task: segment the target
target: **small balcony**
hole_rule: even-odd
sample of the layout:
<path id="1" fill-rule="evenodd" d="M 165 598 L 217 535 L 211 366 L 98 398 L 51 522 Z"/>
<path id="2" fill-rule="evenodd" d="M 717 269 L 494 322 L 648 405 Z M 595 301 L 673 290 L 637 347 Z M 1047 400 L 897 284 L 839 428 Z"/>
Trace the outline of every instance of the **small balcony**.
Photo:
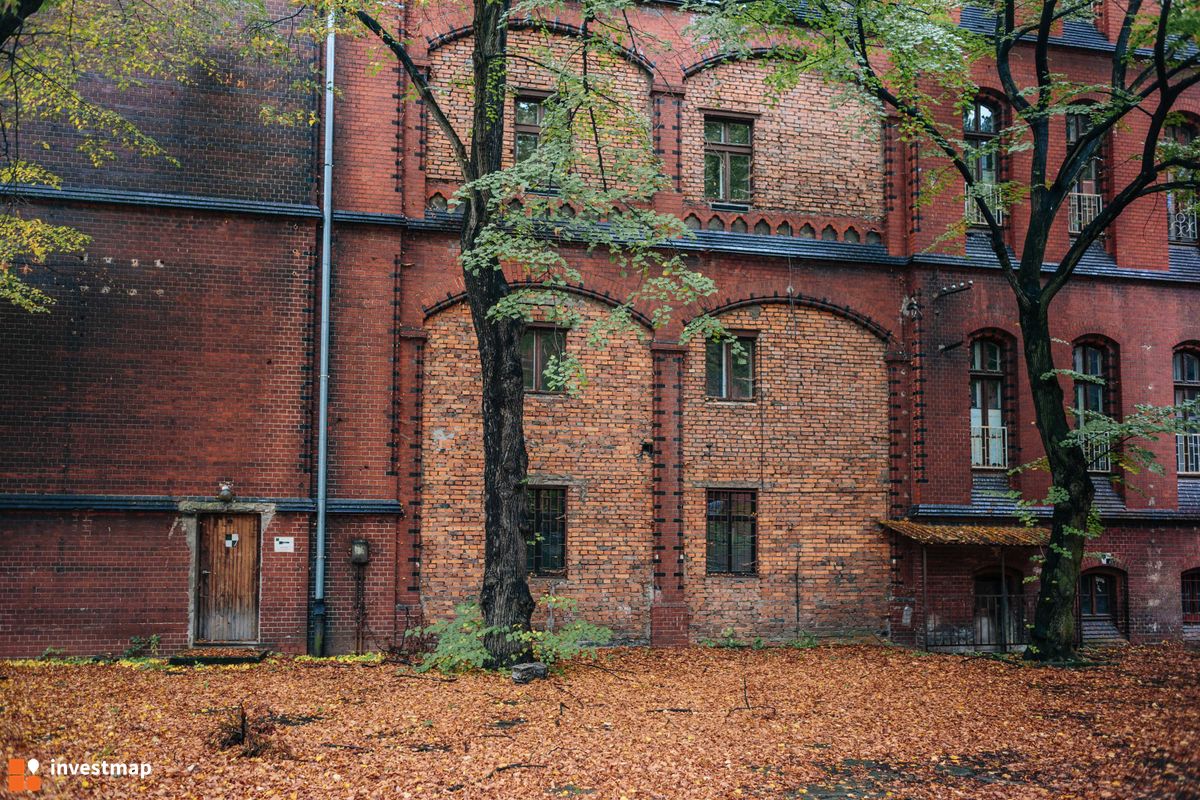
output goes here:
<path id="1" fill-rule="evenodd" d="M 1110 473 L 1112 469 L 1110 451 L 1110 445 L 1106 437 L 1098 436 L 1083 437 L 1081 443 L 1089 473 Z"/>
<path id="2" fill-rule="evenodd" d="M 1177 434 L 1177 473 L 1183 475 L 1200 475 L 1200 433 Z"/>
<path id="3" fill-rule="evenodd" d="M 1071 193 L 1068 197 L 1069 201 L 1068 211 L 1069 215 L 1069 233 L 1074 235 L 1082 232 L 1099 214 L 1103 208 L 1103 197 L 1097 194 Z"/>
<path id="4" fill-rule="evenodd" d="M 1186 244 L 1196 244 L 1198 231 L 1196 210 L 1188 204 L 1181 202 L 1180 198 L 1173 194 L 1168 194 L 1167 201 L 1167 206 L 1169 217 L 1169 241 Z"/>
<path id="5" fill-rule="evenodd" d="M 971 445 L 972 467 L 979 469 L 1007 469 L 1007 428 L 1003 426 L 992 426 L 988 427 L 971 427 Z"/>
<path id="6" fill-rule="evenodd" d="M 983 226 L 987 223 L 975 197 L 982 197 L 998 224 L 1004 225 L 1004 211 L 999 187 L 986 184 L 977 184 L 972 191 L 971 187 L 966 187 L 965 210 L 965 218 L 969 225 L 976 226 Z"/>

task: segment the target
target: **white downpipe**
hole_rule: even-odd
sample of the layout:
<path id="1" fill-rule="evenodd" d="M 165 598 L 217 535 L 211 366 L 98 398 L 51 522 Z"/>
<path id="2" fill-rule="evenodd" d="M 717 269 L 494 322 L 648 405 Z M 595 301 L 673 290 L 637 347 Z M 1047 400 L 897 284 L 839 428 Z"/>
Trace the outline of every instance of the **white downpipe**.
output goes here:
<path id="1" fill-rule="evenodd" d="M 322 219 L 321 288 L 319 371 L 317 482 L 317 518 L 313 614 L 313 649 L 318 656 L 323 654 L 325 626 L 325 567 L 328 463 L 328 391 L 329 373 L 333 200 L 333 168 L 335 33 L 335 14 L 331 9 L 327 17 L 327 30 L 325 56 L 324 137 Z"/>

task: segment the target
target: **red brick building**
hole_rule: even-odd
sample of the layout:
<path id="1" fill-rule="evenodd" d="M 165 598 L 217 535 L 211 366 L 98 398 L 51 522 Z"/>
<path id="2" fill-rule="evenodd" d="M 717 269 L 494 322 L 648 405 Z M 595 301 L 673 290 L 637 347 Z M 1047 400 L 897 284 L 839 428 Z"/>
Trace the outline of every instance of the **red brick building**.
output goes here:
<path id="1" fill-rule="evenodd" d="M 626 51 L 604 65 L 618 87 L 647 110 L 670 186 L 655 203 L 685 220 L 696 236 L 677 245 L 721 287 L 709 308 L 742 337 L 751 360 L 701 342 L 679 345 L 680 320 L 590 351 L 579 332 L 531 332 L 579 354 L 592 382 L 580 398 L 538 390 L 535 363 L 525 409 L 538 545 L 530 557 L 535 595 L 553 588 L 624 641 L 674 643 L 734 632 L 779 640 L 805 633 L 869 633 L 927 647 L 1001 646 L 1021 641 L 1038 533 L 1016 528 L 1006 488 L 1041 497 L 1044 475 L 1004 473 L 1041 453 L 1018 346 L 1015 302 L 986 244 L 972 234 L 932 247 L 965 206 L 954 190 L 917 203 L 922 162 L 891 126 L 843 102 L 815 76 L 768 103 L 763 60 L 717 60 L 693 49 L 676 6 L 651 3 L 634 20 L 675 47 Z M 65 189 L 22 193 L 31 210 L 93 236 L 85 258 L 61 258 L 29 276 L 57 300 L 47 316 L 0 308 L 0 655 L 124 650 L 131 638 L 157 635 L 167 650 L 198 641 L 254 641 L 293 653 L 306 650 L 314 588 L 320 255 L 320 136 L 309 130 L 262 126 L 257 109 L 280 86 L 249 75 L 239 88 L 151 86 L 122 98 L 123 109 L 181 159 L 181 167 L 134 159 L 97 171 L 72 155 L 66 133 L 50 131 Z M 443 209 L 457 181 L 446 145 L 396 69 L 370 70 L 363 42 L 340 42 L 337 60 L 330 383 L 327 595 L 329 651 L 392 647 L 414 623 L 443 616 L 477 589 L 483 572 L 478 363 L 457 261 L 456 220 Z M 1107 376 L 1103 391 L 1080 390 L 1077 402 L 1114 415 L 1195 395 L 1200 381 L 1200 264 L 1195 219 L 1159 199 L 1136 204 L 1109 232 L 1056 303 L 1057 362 Z M 1080 613 L 1087 638 L 1159 639 L 1200 636 L 1200 437 L 1153 443 L 1164 473 L 1117 477 L 1100 453 L 1095 476 L 1106 529 L 1085 566 Z M 472 44 L 463 18 L 420 10 L 392 23 L 413 34 L 415 53 L 465 127 L 465 91 L 456 81 Z M 1123 157 L 1145 138 L 1134 116 L 1060 222 L 1049 257 L 1060 258 L 1077 223 L 1133 165 Z M 1103 78 L 1110 45 L 1103 17 L 1096 25 L 1067 21 L 1054 44 L 1062 68 L 1081 81 Z M 584 316 L 599 314 L 630 288 L 605 260 L 576 255 L 585 283 L 572 291 Z M 513 50 L 565 50 L 580 31 L 565 17 L 544 31 L 515 24 Z M 517 58 L 509 65 L 515 103 L 553 88 L 548 74 Z M 1008 112 L 985 94 L 965 133 L 982 136 Z M 1002 177 L 1028 174 L 1027 152 L 992 166 Z M 1025 218 L 1019 208 L 1006 219 L 1010 241 L 1020 242 Z M 355 539 L 369 543 L 367 564 L 350 563 Z M 1183 101 L 1200 122 L 1200 93 Z"/>

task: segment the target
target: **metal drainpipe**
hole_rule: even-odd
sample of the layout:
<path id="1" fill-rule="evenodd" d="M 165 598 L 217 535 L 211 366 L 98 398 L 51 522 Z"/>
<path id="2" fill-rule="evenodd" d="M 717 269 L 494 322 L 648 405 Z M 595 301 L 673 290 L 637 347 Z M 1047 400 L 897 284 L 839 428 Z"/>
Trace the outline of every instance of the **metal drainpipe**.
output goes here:
<path id="1" fill-rule="evenodd" d="M 325 569 L 328 457 L 328 389 L 329 369 L 333 200 L 332 193 L 333 171 L 333 132 L 335 41 L 335 16 L 332 10 L 328 13 L 325 62 L 324 134 L 322 225 L 320 340 L 317 482 L 317 521 L 314 587 L 312 609 L 312 637 L 311 654 L 319 656 L 324 654 L 326 619 L 325 596 Z"/>

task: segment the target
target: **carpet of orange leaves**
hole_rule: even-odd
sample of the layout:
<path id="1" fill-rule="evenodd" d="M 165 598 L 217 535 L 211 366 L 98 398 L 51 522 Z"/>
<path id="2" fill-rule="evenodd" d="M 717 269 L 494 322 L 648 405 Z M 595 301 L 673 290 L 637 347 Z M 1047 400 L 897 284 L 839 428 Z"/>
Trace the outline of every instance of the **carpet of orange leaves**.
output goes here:
<path id="1" fill-rule="evenodd" d="M 872 646 L 825 646 L 809 650 L 617 649 L 545 680 L 518 687 L 501 675 L 419 676 L 396 664 L 312 664 L 277 658 L 252 666 L 154 669 L 117 665 L 0 665 L 0 743 L 7 756 L 53 761 L 149 761 L 155 770 L 148 779 L 47 777 L 39 797 L 329 798 L 822 798 L 1200 798 L 1200 652 L 1176 646 L 1134 647 L 1102 654 L 1107 663 L 1085 669 L 1033 668 L 991 660 Z M 245 706 L 259 753 L 217 743 L 237 707 Z"/>

